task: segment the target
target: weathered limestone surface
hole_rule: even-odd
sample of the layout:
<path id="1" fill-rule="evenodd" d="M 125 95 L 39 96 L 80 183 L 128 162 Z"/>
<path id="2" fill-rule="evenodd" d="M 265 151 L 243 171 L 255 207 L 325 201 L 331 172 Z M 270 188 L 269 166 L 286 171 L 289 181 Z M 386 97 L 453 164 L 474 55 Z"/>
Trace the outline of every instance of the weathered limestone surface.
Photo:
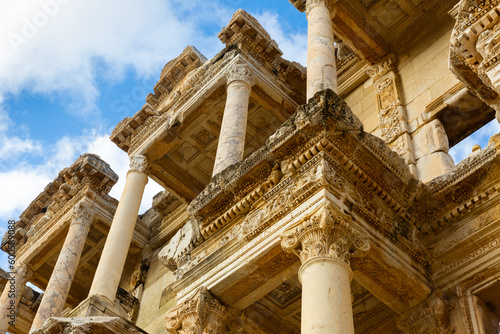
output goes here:
<path id="1" fill-rule="evenodd" d="M 286 251 L 295 253 L 300 257 L 302 265 L 298 273 L 302 286 L 301 332 L 306 333 L 354 333 L 354 327 L 350 285 L 352 277 L 352 273 L 349 263 L 351 248 L 355 247 L 363 251 L 368 250 L 369 245 L 366 241 L 358 239 L 353 233 L 350 223 L 351 217 L 334 211 L 325 203 L 323 208 L 317 212 L 301 221 L 299 226 L 295 230 L 284 235 L 282 239 L 282 246 Z"/>
<path id="2" fill-rule="evenodd" d="M 500 5 L 497 1 L 473 3 L 469 0 L 461 0 L 458 5 L 458 11 L 456 23 L 452 35 L 450 50 L 450 68 L 457 78 L 463 82 L 467 88 L 495 110 L 497 119 L 500 123 L 500 84 L 499 50 L 496 46 L 498 42 L 499 18 Z"/>
<path id="3" fill-rule="evenodd" d="M 120 205 L 107 195 L 117 178 L 105 163 L 90 154 L 82 157 L 44 189 L 16 223 L 15 239 L 19 244 L 19 261 L 33 270 L 30 282 L 47 291 L 34 326 L 36 333 L 220 333 L 285 334 L 312 333 L 407 334 L 428 333 L 498 333 L 500 302 L 500 135 L 494 135 L 483 149 L 477 146 L 468 158 L 454 165 L 447 150 L 491 119 L 498 100 L 497 42 L 500 12 L 497 1 L 462 1 L 452 12 L 453 1 L 387 0 L 290 0 L 309 20 L 308 74 L 302 66 L 283 59 L 277 44 L 254 18 L 240 9 L 218 36 L 226 47 L 209 61 L 192 46 L 166 65 L 142 109 L 120 123 L 110 137 L 133 158 Z M 14 334 L 26 334 L 39 302 L 32 296 L 18 300 L 21 327 L 7 329 Z M 72 208 L 81 201 L 91 203 L 95 215 L 90 229 L 78 229 L 70 225 Z M 148 175 L 168 189 L 154 198 L 152 208 L 138 218 L 138 208 Z M 460 81 L 447 69 L 451 38 L 451 66 Z M 4 290 L 0 304 L 10 303 Z"/>
<path id="4" fill-rule="evenodd" d="M 130 169 L 127 175 L 127 179 L 123 193 L 112 223 L 110 231 L 106 241 L 92 285 L 89 296 L 97 296 L 102 297 L 111 305 L 113 305 L 116 293 L 131 242 L 145 186 L 148 182 L 148 178 L 146 174 L 149 167 L 146 157 L 142 156 L 135 156 L 130 158 Z"/>
<path id="5" fill-rule="evenodd" d="M 337 79 L 335 55 L 334 40 L 331 17 L 329 9 L 327 6 L 327 0 L 317 1 L 306 1 L 306 10 L 308 22 L 308 27 L 307 70 L 307 99 L 311 98 L 319 91 L 327 89 L 331 89 L 337 93 Z"/>
<path id="6" fill-rule="evenodd" d="M 21 264 L 16 268 L 10 276 L 0 297 L 0 333 L 5 333 L 9 328 L 9 322 L 15 322 L 17 309 L 26 285 L 33 273 L 28 264 Z"/>
<path id="7" fill-rule="evenodd" d="M 64 308 L 66 299 L 74 277 L 85 243 L 85 241 L 94 217 L 94 213 L 91 207 L 83 202 L 79 202 L 74 209 L 72 219 L 66 239 L 44 294 L 43 298 L 32 325 L 31 332 L 41 327 L 48 318 L 60 316 Z"/>
<path id="8" fill-rule="evenodd" d="M 253 80 L 251 69 L 247 66 L 243 64 L 238 64 L 231 68 L 227 76 L 227 80 L 228 84 L 226 101 L 217 151 L 214 167 L 213 175 L 216 175 L 229 166 L 242 160 L 244 154 L 249 101 Z"/>
<path id="9" fill-rule="evenodd" d="M 80 318 L 51 318 L 45 323 L 43 327 L 33 332 L 33 334 L 55 334 L 66 333 L 70 334 L 93 333 L 107 334 L 126 333 L 131 333 L 135 334 L 142 333 L 147 334 L 146 332 L 120 318 L 114 317 L 102 317 Z"/>

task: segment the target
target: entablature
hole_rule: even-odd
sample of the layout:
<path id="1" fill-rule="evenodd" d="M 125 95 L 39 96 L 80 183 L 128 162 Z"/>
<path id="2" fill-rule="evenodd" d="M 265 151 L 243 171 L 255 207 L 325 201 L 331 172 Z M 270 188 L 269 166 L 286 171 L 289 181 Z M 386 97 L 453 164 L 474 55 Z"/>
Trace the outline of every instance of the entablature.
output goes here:
<path id="1" fill-rule="evenodd" d="M 194 238 L 176 258 L 164 258 L 170 269 L 176 271 L 177 281 L 173 289 L 179 289 L 178 298 L 185 296 L 197 286 L 197 282 L 212 282 L 216 293 L 227 303 L 243 308 L 257 295 L 245 286 L 248 296 L 237 287 L 244 284 L 238 280 L 248 266 L 265 254 L 273 254 L 281 269 L 269 269 L 268 274 L 252 273 L 256 277 L 266 277 L 271 282 L 279 271 L 294 273 L 297 260 L 282 253 L 279 247 L 279 236 L 284 230 L 296 225 L 302 216 L 326 200 L 335 204 L 339 212 L 352 216 L 356 229 L 369 237 L 375 246 L 367 258 L 353 259 L 356 277 L 364 283 L 372 286 L 375 294 L 398 312 L 411 305 L 416 305 L 430 293 L 429 268 L 426 251 L 422 244 L 408 210 L 423 191 L 423 186 L 412 177 L 404 161 L 381 140 L 364 132 L 361 124 L 343 101 L 329 90 L 317 94 L 309 104 L 303 106 L 270 137 L 263 148 L 250 157 L 228 168 L 215 177 L 207 187 L 190 205 L 191 225 L 199 226 L 199 234 L 192 233 Z M 389 280 L 397 275 L 410 275 L 403 279 Z M 262 263 L 263 268 L 269 265 L 270 255 Z M 205 272 L 202 277 L 195 277 L 194 272 Z M 397 266 L 406 269 L 394 271 Z M 244 260 L 252 256 L 252 261 Z"/>

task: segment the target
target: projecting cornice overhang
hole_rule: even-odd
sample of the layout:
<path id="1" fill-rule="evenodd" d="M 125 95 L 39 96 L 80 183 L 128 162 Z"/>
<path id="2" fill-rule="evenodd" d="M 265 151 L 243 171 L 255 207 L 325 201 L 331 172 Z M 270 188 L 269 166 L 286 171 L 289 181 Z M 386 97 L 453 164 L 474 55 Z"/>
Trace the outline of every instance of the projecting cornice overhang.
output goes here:
<path id="1" fill-rule="evenodd" d="M 455 4 L 453 0 L 442 1 L 420 0 L 355 0 L 351 1 L 343 0 L 288 0 L 301 12 L 307 11 L 307 3 L 325 3 L 332 15 L 333 29 L 335 34 L 345 42 L 349 47 L 370 64 L 374 64 L 384 57 L 389 53 L 397 53 L 409 45 L 410 41 L 440 19 Z"/>
<path id="2" fill-rule="evenodd" d="M 343 100 L 330 90 L 317 93 L 307 104 L 300 107 L 267 141 L 264 147 L 246 159 L 228 168 L 214 178 L 202 192 L 190 203 L 188 210 L 192 218 L 190 225 L 198 221 L 200 233 L 191 228 L 194 238 L 188 247 L 173 254 L 164 251 L 164 259 L 170 269 L 176 271 L 178 298 L 185 298 L 202 280 L 196 278 L 195 272 L 210 270 L 208 284 L 229 303 L 236 303 L 243 308 L 250 299 L 238 286 L 245 284 L 230 274 L 242 271 L 247 262 L 240 260 L 252 252 L 267 247 L 272 248 L 276 258 L 267 263 L 265 257 L 260 260 L 261 268 L 255 270 L 255 277 L 265 277 L 294 265 L 293 260 L 280 253 L 276 246 L 276 236 L 284 229 L 297 224 L 305 213 L 323 201 L 331 202 L 341 214 L 351 216 L 353 226 L 362 234 L 370 236 L 373 247 L 365 257 L 352 259 L 354 276 L 377 297 L 398 312 L 425 299 L 430 292 L 429 284 L 430 266 L 409 210 L 414 204 L 418 204 L 428 191 L 426 186 L 413 178 L 406 163 L 380 139 L 363 131 L 363 126 Z"/>
<path id="3" fill-rule="evenodd" d="M 206 185 L 212 176 L 213 165 L 226 93 L 227 75 L 234 66 L 245 65 L 251 70 L 255 79 L 250 101 L 247 138 L 252 138 L 251 145 L 245 145 L 245 157 L 263 145 L 266 138 L 293 113 L 294 109 L 305 101 L 305 70 L 301 65 L 283 59 L 277 45 L 254 18 L 241 10 L 236 12 L 229 24 L 218 34 L 227 47 L 210 61 L 206 61 L 192 48 L 187 48 L 183 54 L 167 65 L 160 81 L 170 78 L 168 84 L 161 84 L 172 88 L 155 90 L 155 94 L 149 96 L 143 108 L 133 116 L 120 122 L 111 135 L 112 141 L 129 154 L 142 154 L 147 156 L 152 166 L 150 176 L 169 191 L 183 201 L 189 203 Z M 180 71 L 177 76 L 169 75 L 169 71 Z"/>
<path id="4" fill-rule="evenodd" d="M 307 162 L 322 151 L 326 151 L 346 167 L 346 172 L 365 183 L 367 187 L 374 189 L 384 200 L 389 205 L 404 216 L 419 189 L 417 180 L 412 177 L 405 162 L 380 139 L 364 132 L 362 124 L 343 101 L 330 91 L 319 92 L 307 105 L 298 107 L 297 112 L 279 128 L 268 140 L 263 148 L 241 162 L 228 168 L 214 178 L 200 194 L 191 203 L 188 209 L 190 214 L 201 221 L 202 233 L 205 237 L 212 235 L 237 216 L 246 213 L 252 205 L 285 176 L 291 175 Z"/>

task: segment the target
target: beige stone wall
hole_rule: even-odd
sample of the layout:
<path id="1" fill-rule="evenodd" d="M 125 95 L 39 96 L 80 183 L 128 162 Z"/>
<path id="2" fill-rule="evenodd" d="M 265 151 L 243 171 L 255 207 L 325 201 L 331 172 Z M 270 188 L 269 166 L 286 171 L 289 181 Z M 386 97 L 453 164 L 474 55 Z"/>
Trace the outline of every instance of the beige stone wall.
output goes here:
<path id="1" fill-rule="evenodd" d="M 364 125 L 366 131 L 372 133 L 378 126 L 378 109 L 377 109 L 375 92 L 372 80 L 369 79 L 359 86 L 345 98 L 345 100 L 355 115 L 361 120 Z"/>
<path id="2" fill-rule="evenodd" d="M 409 123 L 414 122 L 424 111 L 429 104 L 439 98 L 459 82 L 448 68 L 448 56 L 450 39 L 454 21 L 451 17 L 445 15 L 431 32 L 423 36 L 406 50 L 398 54 L 398 72 L 400 76 L 402 101 L 406 108 Z M 377 135 L 378 119 L 378 112 L 373 82 L 370 78 L 344 98 L 351 109 L 363 123 L 366 131 Z M 417 128 L 416 123 L 412 123 L 411 129 Z"/>
<path id="3" fill-rule="evenodd" d="M 431 32 L 422 37 L 412 45 L 407 51 L 399 56 L 399 64 L 398 69 L 401 79 L 401 90 L 406 108 L 409 123 L 415 120 L 425 109 L 427 105 L 441 96 L 459 82 L 448 68 L 448 56 L 450 39 L 454 21 L 450 16 L 445 16 L 441 20 Z"/>
<path id="4" fill-rule="evenodd" d="M 174 282 L 174 275 L 159 261 L 157 256 L 154 256 L 154 260 L 151 264 L 146 281 L 140 309 L 137 321 L 138 326 L 151 334 L 161 334 L 165 333 L 165 313 L 176 304 L 175 297 L 167 301 L 162 296 L 164 289 Z"/>

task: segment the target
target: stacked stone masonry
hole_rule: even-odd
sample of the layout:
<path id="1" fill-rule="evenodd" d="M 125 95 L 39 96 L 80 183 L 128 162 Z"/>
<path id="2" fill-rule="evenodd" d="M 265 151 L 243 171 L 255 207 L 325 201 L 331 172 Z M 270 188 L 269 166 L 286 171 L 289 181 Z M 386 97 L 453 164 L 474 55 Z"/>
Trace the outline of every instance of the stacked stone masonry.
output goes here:
<path id="1" fill-rule="evenodd" d="M 153 334 L 270 333 L 346 334 L 500 333 L 500 134 L 492 135 L 486 148 L 477 147 L 464 161 L 453 161 L 448 150 L 499 114 L 500 88 L 497 41 L 500 13 L 499 1 L 443 0 L 289 0 L 308 20 L 307 68 L 285 59 L 278 45 L 254 17 L 240 9 L 218 35 L 225 47 L 214 59 L 208 59 L 191 45 L 165 66 L 141 110 L 119 122 L 110 139 L 131 157 L 124 191 L 119 201 L 108 195 L 119 177 L 97 155 L 85 154 L 59 173 L 21 214 L 13 236 L 6 233 L 1 245 L 4 251 L 15 241 L 18 265 L 12 273 L 0 272 L 0 333 L 146 333 Z M 139 216 L 139 207 L 149 177 L 166 189 L 155 196 L 151 208 Z M 29 282 L 45 292 L 39 293 L 25 285 Z"/>

